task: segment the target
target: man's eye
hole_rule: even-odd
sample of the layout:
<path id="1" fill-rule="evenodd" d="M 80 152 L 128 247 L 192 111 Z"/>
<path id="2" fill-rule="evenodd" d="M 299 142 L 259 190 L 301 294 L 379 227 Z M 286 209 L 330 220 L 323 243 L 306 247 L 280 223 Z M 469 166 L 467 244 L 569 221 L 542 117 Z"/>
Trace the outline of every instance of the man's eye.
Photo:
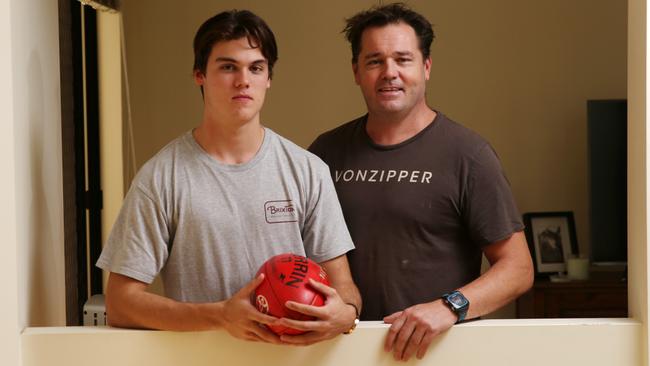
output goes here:
<path id="1" fill-rule="evenodd" d="M 264 67 L 260 65 L 256 65 L 251 67 L 251 71 L 255 73 L 262 73 L 264 71 Z"/>
<path id="2" fill-rule="evenodd" d="M 235 70 L 235 66 L 231 64 L 225 64 L 221 66 L 220 69 L 226 71 L 231 71 Z"/>
<path id="3" fill-rule="evenodd" d="M 368 66 L 372 66 L 380 64 L 380 60 L 374 59 L 370 60 L 367 63 Z"/>
<path id="4" fill-rule="evenodd" d="M 411 61 L 411 59 L 409 58 L 398 58 L 397 61 L 399 63 L 406 63 Z"/>

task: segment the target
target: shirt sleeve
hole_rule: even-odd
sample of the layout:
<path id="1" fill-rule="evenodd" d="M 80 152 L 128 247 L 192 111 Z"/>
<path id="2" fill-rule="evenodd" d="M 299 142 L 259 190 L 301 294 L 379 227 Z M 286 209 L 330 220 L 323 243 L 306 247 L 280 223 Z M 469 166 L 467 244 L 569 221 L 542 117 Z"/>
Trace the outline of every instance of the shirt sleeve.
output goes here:
<path id="1" fill-rule="evenodd" d="M 304 229 L 302 235 L 307 256 L 318 262 L 322 262 L 335 258 L 352 250 L 354 246 L 343 216 L 340 204 L 327 166 L 320 160 L 314 165 L 311 180 L 311 188 L 308 193 L 308 197 Z"/>
<path id="2" fill-rule="evenodd" d="M 169 231 L 166 218 L 156 199 L 142 187 L 134 183 L 125 198 L 122 208 L 112 229 L 107 242 L 97 262 L 97 266 L 107 271 L 121 274 L 146 283 L 151 283 L 162 268 L 168 256 Z"/>
<path id="3" fill-rule="evenodd" d="M 513 233 L 523 230 L 524 226 L 508 181 L 495 152 L 487 142 L 470 161 L 469 177 L 467 181 L 466 194 L 464 202 L 464 221 L 468 228 L 471 240 L 481 246 L 483 246 L 509 238 Z"/>

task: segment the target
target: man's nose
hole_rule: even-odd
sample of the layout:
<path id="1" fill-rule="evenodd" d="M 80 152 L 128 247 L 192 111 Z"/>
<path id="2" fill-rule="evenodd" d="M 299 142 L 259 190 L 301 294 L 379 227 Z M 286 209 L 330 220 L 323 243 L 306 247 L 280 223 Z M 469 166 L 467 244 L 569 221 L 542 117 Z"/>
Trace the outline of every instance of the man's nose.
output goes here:
<path id="1" fill-rule="evenodd" d="M 237 76 L 235 80 L 235 87 L 240 88 L 248 88 L 250 84 L 250 76 L 248 70 L 244 69 L 241 70 L 241 71 L 237 73 Z"/>
<path id="2" fill-rule="evenodd" d="M 388 58 L 384 64 L 384 67 L 382 75 L 383 79 L 390 80 L 397 78 L 398 74 L 398 70 L 397 65 L 394 60 Z"/>

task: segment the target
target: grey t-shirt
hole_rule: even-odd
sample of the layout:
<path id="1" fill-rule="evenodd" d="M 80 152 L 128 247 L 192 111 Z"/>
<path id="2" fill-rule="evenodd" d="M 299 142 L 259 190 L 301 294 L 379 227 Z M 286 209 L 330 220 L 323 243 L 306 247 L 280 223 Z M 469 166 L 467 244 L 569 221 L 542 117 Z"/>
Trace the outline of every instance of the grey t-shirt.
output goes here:
<path id="1" fill-rule="evenodd" d="M 413 305 L 435 300 L 444 293 L 458 288 L 472 281 L 480 275 L 482 247 L 506 238 L 523 227 L 511 190 L 495 153 L 489 144 L 477 134 L 439 114 L 429 126 L 412 138 L 393 146 L 375 145 L 366 132 L 366 115 L 320 136 L 309 148 L 329 165 L 348 226 L 356 247 L 348 256 L 353 277 L 361 293 L 364 303 L 361 319 L 378 320 L 385 316 Z"/>
<path id="2" fill-rule="evenodd" d="M 180 301 L 193 302 L 219 301 L 230 297 L 253 278 L 262 263 L 271 256 L 286 252 L 301 254 L 320 262 L 334 258 L 354 248 L 346 227 L 327 166 L 318 158 L 267 128 L 261 148 L 250 162 L 239 165 L 224 165 L 209 156 L 198 144 L 190 131 L 170 143 L 142 167 L 134 180 L 106 245 L 97 263 L 100 268 L 149 283 L 161 272 L 166 296 Z"/>

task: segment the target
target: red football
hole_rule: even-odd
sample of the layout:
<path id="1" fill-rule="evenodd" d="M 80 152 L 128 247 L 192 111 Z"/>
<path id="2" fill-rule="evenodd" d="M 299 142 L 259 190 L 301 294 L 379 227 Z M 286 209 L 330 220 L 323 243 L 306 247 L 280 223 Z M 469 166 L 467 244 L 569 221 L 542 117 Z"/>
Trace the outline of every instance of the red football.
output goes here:
<path id="1" fill-rule="evenodd" d="M 312 317 L 293 311 L 285 307 L 285 302 L 290 300 L 296 302 L 321 307 L 324 303 L 324 297 L 307 283 L 310 278 L 329 286 L 326 273 L 317 263 L 305 257 L 290 253 L 285 253 L 269 258 L 260 268 L 256 276 L 265 273 L 265 278 L 255 291 L 254 304 L 259 311 L 280 318 L 284 317 L 299 320 L 311 320 Z M 284 334 L 300 334 L 304 331 L 281 326 L 269 326 L 270 330 L 279 335 Z"/>

